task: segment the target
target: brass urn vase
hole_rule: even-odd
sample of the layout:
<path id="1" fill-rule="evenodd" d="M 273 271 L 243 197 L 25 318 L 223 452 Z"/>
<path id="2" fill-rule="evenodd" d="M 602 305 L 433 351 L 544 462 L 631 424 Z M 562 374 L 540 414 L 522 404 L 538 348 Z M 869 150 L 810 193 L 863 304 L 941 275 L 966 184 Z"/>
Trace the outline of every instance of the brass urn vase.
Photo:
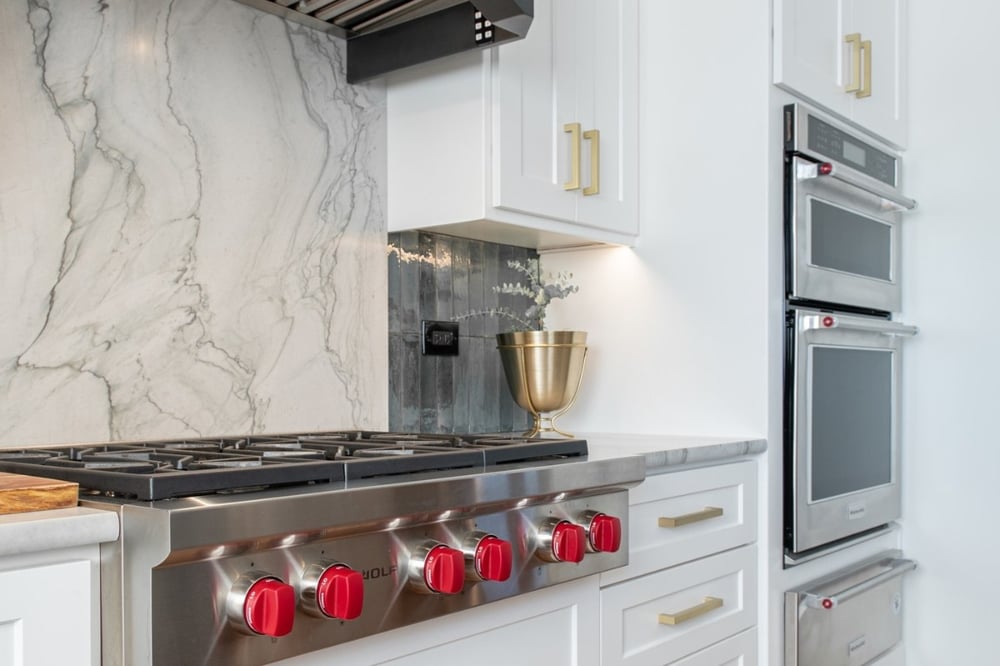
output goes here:
<path id="1" fill-rule="evenodd" d="M 565 413 L 575 401 L 582 378 L 588 349 L 586 345 L 587 333 L 580 331 L 517 331 L 497 334 L 497 346 L 510 390 L 516 403 L 533 415 L 533 428 L 524 436 L 532 437 L 549 432 L 568 437 L 573 435 L 557 429 L 555 419 Z"/>

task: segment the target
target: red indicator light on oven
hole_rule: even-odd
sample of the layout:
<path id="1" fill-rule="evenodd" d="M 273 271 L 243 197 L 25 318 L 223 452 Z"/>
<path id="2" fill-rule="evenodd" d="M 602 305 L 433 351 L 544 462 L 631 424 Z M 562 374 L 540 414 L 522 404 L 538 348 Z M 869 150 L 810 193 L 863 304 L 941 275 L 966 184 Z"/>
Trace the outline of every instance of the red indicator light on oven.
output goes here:
<path id="1" fill-rule="evenodd" d="M 818 173 L 821 175 L 830 175 L 833 171 L 833 164 L 828 162 L 823 162 L 818 165 Z"/>
<path id="2" fill-rule="evenodd" d="M 823 608 L 828 610 L 833 608 L 834 604 L 832 600 L 828 598 L 826 598 L 822 600 L 821 604 Z"/>
<path id="3" fill-rule="evenodd" d="M 335 565 L 327 569 L 319 578 L 316 589 L 316 600 L 321 611 L 328 617 L 344 620 L 353 620 L 361 615 L 363 604 L 363 577 L 361 573 L 343 565 Z"/>
<path id="4" fill-rule="evenodd" d="M 509 541 L 490 535 L 482 538 L 475 549 L 474 560 L 476 572 L 481 579 L 489 581 L 505 581 L 510 577 L 512 569 L 512 547 Z"/>
<path id="5" fill-rule="evenodd" d="M 592 548 L 598 552 L 617 552 L 620 548 L 622 535 L 621 522 L 619 518 L 605 514 L 599 512 L 591 521 L 589 528 L 589 541 Z"/>
<path id="6" fill-rule="evenodd" d="M 827 315 L 822 318 L 822 325 L 828 328 L 834 326 L 835 322 L 834 317 Z"/>
<path id="7" fill-rule="evenodd" d="M 275 578 L 264 578 L 254 583 L 247 592 L 244 604 L 244 617 L 247 625 L 254 633 L 275 637 L 284 636 L 292 630 L 296 604 L 296 596 L 294 588 Z"/>

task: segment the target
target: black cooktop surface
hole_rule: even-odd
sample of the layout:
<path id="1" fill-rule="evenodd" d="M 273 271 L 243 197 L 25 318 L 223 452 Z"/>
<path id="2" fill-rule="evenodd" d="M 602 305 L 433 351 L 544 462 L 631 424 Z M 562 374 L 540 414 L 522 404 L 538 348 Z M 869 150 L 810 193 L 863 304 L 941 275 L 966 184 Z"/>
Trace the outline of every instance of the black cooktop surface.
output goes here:
<path id="1" fill-rule="evenodd" d="M 98 494 L 144 500 L 155 500 L 212 493 L 228 493 L 289 485 L 342 483 L 350 480 L 380 477 L 387 483 L 412 473 L 440 470 L 483 470 L 497 465 L 587 456 L 587 442 L 579 439 L 527 439 L 514 434 L 468 435 L 446 435 L 357 431 L 332 431 L 311 433 L 130 442 L 17 449 L 0 449 L 0 470 L 79 482 L 82 494 Z"/>

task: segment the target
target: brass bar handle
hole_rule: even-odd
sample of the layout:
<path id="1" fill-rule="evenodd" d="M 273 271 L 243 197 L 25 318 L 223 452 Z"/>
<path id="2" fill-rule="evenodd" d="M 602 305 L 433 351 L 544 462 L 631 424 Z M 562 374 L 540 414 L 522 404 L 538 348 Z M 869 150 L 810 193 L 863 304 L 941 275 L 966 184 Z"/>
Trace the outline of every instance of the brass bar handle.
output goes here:
<path id="1" fill-rule="evenodd" d="M 573 190 L 580 189 L 580 182 L 581 140 L 581 127 L 580 123 L 568 123 L 564 125 L 564 132 L 571 134 L 571 173 L 570 180 L 563 185 L 565 190 Z"/>
<path id="2" fill-rule="evenodd" d="M 851 67 L 852 73 L 850 82 L 845 88 L 845 93 L 858 92 L 861 88 L 861 37 L 860 33 L 853 33 L 845 36 L 845 43 L 851 44 L 852 48 L 851 57 Z"/>
<path id="3" fill-rule="evenodd" d="M 872 92 L 872 44 L 871 40 L 863 40 L 860 49 L 864 63 L 863 83 L 860 91 L 856 93 L 856 98 L 863 98 L 871 96 Z"/>
<path id="4" fill-rule="evenodd" d="M 724 602 L 721 598 L 706 596 L 703 602 L 674 614 L 662 613 L 658 614 L 658 620 L 659 624 L 675 626 L 705 614 L 723 606 Z"/>
<path id="5" fill-rule="evenodd" d="M 590 185 L 583 190 L 583 195 L 588 196 L 598 194 L 600 190 L 600 132 L 596 129 L 583 132 L 583 138 L 591 142 L 590 161 Z"/>
<path id="6" fill-rule="evenodd" d="M 719 507 L 706 507 L 702 510 L 679 516 L 671 517 L 660 517 L 658 520 L 659 527 L 666 528 L 674 528 L 722 516 L 724 513 L 723 509 Z"/>

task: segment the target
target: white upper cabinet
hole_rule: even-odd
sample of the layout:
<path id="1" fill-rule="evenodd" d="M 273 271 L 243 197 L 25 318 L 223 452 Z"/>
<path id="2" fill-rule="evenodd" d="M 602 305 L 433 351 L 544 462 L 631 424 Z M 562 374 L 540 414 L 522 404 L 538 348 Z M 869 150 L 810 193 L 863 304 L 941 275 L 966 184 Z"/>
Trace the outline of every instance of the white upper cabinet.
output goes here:
<path id="1" fill-rule="evenodd" d="M 787 90 L 840 115 L 847 120 L 899 147 L 904 147 L 906 142 L 904 31 L 905 0 L 774 0 L 774 82 Z"/>
<path id="2" fill-rule="evenodd" d="M 541 248 L 572 246 L 597 242 L 631 244 L 638 233 L 637 193 L 637 113 L 638 45 L 637 0 L 535 0 L 535 16 L 527 38 L 496 49 L 468 54 L 397 73 L 388 79 L 388 205 L 389 231 L 429 227 L 446 233 Z"/>

